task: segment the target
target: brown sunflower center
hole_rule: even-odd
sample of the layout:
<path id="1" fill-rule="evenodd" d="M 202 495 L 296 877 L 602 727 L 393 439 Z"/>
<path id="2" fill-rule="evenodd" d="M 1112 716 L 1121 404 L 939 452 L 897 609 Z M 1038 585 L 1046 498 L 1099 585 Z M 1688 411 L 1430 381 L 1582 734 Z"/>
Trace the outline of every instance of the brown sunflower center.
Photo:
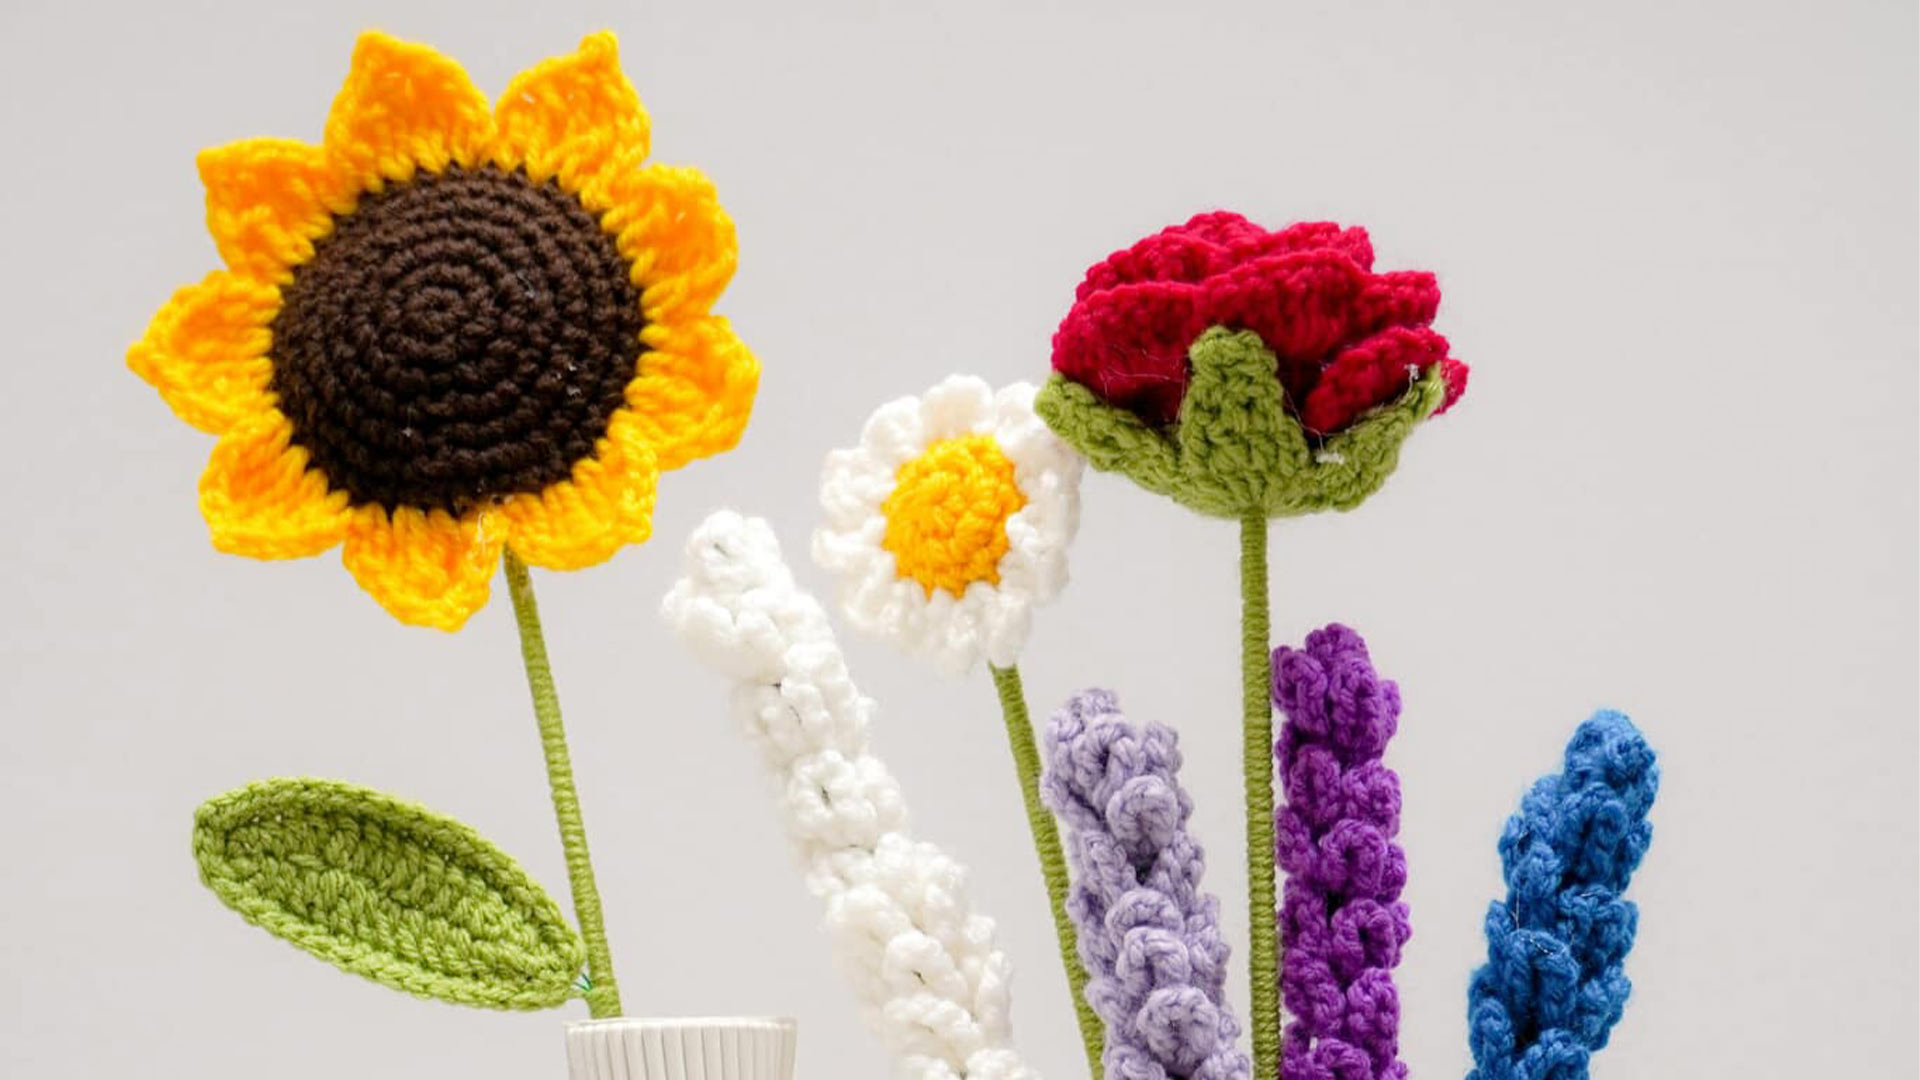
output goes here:
<path id="1" fill-rule="evenodd" d="M 588 210 L 556 186 L 490 167 L 424 173 L 364 197 L 317 245 L 313 258 L 296 269 L 271 328 L 274 391 L 312 465 L 356 502 L 461 512 L 487 501 L 544 488 L 569 476 L 574 463 L 591 455 L 637 370 L 644 322 L 628 264 Z"/>

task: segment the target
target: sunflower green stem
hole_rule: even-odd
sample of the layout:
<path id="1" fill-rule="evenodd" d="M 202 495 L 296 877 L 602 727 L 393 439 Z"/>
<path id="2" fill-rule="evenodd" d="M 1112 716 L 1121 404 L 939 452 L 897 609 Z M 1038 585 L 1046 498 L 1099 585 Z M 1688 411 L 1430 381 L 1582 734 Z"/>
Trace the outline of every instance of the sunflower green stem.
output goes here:
<path id="1" fill-rule="evenodd" d="M 552 800 L 563 846 L 575 912 L 586 949 L 589 984 L 584 994 L 592 1018 L 618 1017 L 622 1011 L 604 925 L 602 905 L 593 871 L 559 704 L 528 567 L 509 548 L 503 560 L 520 637 L 521 649 L 545 759 Z"/>
<path id="2" fill-rule="evenodd" d="M 1247 820 L 1247 872 L 1249 903 L 1249 969 L 1254 1077 L 1279 1077 L 1280 1022 L 1279 957 L 1276 929 L 1277 912 L 1273 764 L 1273 735 L 1269 648 L 1268 521 L 1264 513 L 1250 512 L 1241 520 L 1242 664 L 1243 688 L 1243 763 Z"/>
<path id="3" fill-rule="evenodd" d="M 1022 680 L 1017 666 L 1000 667 L 989 665 L 1000 702 L 1031 831 L 1049 898 L 1059 949 L 1091 1073 L 1095 1080 L 1102 1076 L 1103 1028 L 1086 995 L 1087 974 L 1078 957 L 1075 931 L 1066 907 L 1069 882 L 1066 862 L 1054 817 L 1042 800 L 1040 790 L 1041 763 L 1027 707 Z"/>

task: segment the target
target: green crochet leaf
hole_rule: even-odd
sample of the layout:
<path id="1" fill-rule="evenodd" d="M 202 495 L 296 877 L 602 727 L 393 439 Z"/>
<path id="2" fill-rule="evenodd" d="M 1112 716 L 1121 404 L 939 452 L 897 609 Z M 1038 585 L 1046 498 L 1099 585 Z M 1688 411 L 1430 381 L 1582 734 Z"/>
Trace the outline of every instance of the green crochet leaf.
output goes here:
<path id="1" fill-rule="evenodd" d="M 1437 364 L 1416 380 L 1398 400 L 1371 410 L 1352 426 L 1328 438 L 1314 454 L 1314 464 L 1293 488 L 1280 494 L 1279 502 L 1270 504 L 1270 516 L 1284 516 L 1331 508 L 1344 511 L 1355 508 L 1382 486 L 1398 465 L 1400 450 L 1415 428 L 1440 406 L 1446 395 L 1445 377 Z"/>
<path id="2" fill-rule="evenodd" d="M 1188 354 L 1192 374 L 1171 439 L 1178 450 L 1182 479 L 1175 492 L 1176 499 L 1207 514 L 1238 518 L 1284 503 L 1284 488 L 1310 470 L 1312 458 L 1304 432 L 1286 409 L 1282 387 L 1276 375 L 1277 359 L 1256 333 L 1214 327 L 1190 344 Z"/>
<path id="3" fill-rule="evenodd" d="M 1122 473 L 1149 491 L 1172 496 L 1177 482 L 1178 462 L 1172 444 L 1133 413 L 1107 405 L 1083 385 L 1055 374 L 1036 394 L 1034 410 L 1061 438 L 1081 453 L 1095 469 Z"/>
<path id="4" fill-rule="evenodd" d="M 203 882 L 247 921 L 346 971 L 422 997 L 480 1007 L 529 1010 L 555 1007 L 575 995 L 585 947 L 554 901 L 517 863 L 469 826 L 380 792 L 335 781 L 294 777 L 257 782 L 207 801 L 197 810 L 192 844 Z"/>
<path id="5" fill-rule="evenodd" d="M 1143 487 L 1206 515 L 1229 518 L 1293 516 L 1330 509 L 1349 510 L 1363 503 L 1397 467 L 1401 443 L 1444 399 L 1445 380 L 1437 365 L 1417 379 L 1399 399 L 1371 410 L 1353 425 L 1313 447 L 1285 403 L 1276 372 L 1277 360 L 1255 333 L 1214 326 L 1188 348 L 1192 374 L 1177 423 L 1165 431 L 1152 428 L 1130 412 L 1101 402 L 1088 388 L 1055 374 L 1037 396 L 1034 409 L 1057 434 L 1087 457 L 1094 468 L 1122 473 Z"/>

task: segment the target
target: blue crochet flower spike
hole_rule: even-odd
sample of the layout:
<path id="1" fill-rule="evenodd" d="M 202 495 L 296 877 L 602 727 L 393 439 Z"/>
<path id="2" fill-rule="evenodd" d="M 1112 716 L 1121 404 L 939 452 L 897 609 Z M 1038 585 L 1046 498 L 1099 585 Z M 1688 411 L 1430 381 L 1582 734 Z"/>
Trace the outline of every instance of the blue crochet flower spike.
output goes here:
<path id="1" fill-rule="evenodd" d="M 1650 843 L 1651 827 L 1645 818 L 1657 791 L 1659 774 L 1652 749 L 1625 715 L 1602 711 L 1580 726 L 1567 748 L 1563 773 L 1539 779 L 1508 822 L 1499 844 L 1508 895 L 1491 905 L 1487 916 L 1488 963 L 1473 975 L 1469 992 L 1469 1035 L 1475 1066 L 1467 1080 L 1587 1080 L 1590 1055 L 1604 1047 L 1631 990 L 1622 965 L 1636 933 L 1637 907 L 1620 896 Z"/>

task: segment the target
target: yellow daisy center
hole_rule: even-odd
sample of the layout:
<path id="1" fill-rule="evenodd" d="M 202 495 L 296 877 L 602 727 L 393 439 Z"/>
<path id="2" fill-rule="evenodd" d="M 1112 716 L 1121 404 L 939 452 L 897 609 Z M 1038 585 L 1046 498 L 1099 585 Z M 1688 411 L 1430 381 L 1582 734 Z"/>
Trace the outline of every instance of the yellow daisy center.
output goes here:
<path id="1" fill-rule="evenodd" d="M 887 524 L 881 546 L 894 556 L 898 576 L 920 582 L 930 598 L 937 587 L 959 597 L 972 582 L 1000 583 L 998 564 L 1010 546 L 1005 523 L 1027 503 L 1016 482 L 1014 465 L 990 435 L 975 434 L 938 441 L 898 469 L 893 490 L 880 507 Z"/>

